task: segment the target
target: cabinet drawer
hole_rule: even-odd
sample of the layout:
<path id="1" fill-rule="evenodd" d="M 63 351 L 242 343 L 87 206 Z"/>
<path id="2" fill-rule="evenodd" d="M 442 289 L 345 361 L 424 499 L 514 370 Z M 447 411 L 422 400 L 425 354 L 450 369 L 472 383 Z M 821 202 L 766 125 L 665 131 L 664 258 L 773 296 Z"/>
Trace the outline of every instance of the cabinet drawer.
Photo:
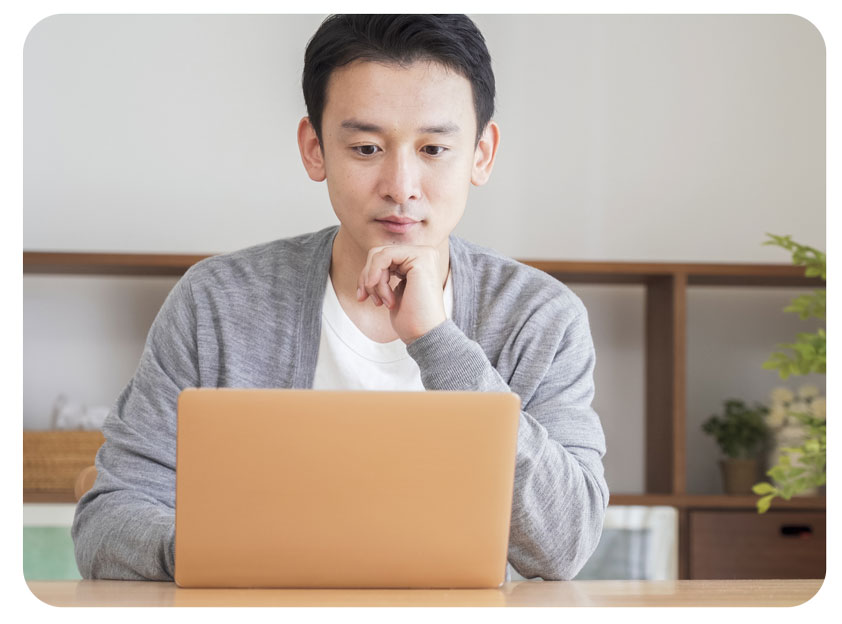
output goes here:
<path id="1" fill-rule="evenodd" d="M 824 512 L 770 511 L 762 515 L 752 511 L 691 511 L 689 517 L 690 579 L 727 579 L 731 578 L 752 579 L 825 578 L 826 529 L 826 516 Z"/>

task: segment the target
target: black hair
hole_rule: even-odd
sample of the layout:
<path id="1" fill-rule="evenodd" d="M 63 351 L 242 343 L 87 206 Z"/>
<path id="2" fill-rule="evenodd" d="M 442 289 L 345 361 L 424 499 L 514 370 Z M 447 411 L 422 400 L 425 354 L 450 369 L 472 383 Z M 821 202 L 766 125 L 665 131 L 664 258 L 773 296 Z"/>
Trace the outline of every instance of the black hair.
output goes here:
<path id="1" fill-rule="evenodd" d="M 490 57 L 483 36 L 472 20 L 465 15 L 353 14 L 349 15 L 332 15 L 325 19 L 308 43 L 305 53 L 302 86 L 309 118 L 321 145 L 322 141 L 322 115 L 325 107 L 327 86 L 331 73 L 336 69 L 357 60 L 390 63 L 406 66 L 417 61 L 433 61 L 465 77 L 471 82 L 477 123 L 477 142 L 494 112 L 495 83 Z"/>

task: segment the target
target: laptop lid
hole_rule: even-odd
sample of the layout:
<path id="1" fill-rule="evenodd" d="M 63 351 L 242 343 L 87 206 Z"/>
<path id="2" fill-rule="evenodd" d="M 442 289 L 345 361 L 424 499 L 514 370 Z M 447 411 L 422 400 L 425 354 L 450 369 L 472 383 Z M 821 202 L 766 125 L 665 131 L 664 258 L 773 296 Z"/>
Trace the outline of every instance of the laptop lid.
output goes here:
<path id="1" fill-rule="evenodd" d="M 324 391 L 267 389 L 193 389 L 183 390 L 178 401 L 176 493 L 175 582 L 184 587 L 457 588 L 499 587 L 505 579 L 520 401 L 513 393 Z"/>

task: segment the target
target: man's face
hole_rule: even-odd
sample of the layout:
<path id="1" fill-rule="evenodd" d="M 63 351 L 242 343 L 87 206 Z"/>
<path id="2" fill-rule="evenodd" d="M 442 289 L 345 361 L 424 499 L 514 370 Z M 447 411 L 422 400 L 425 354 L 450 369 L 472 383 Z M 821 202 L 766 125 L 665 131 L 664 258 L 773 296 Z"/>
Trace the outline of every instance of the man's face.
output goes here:
<path id="1" fill-rule="evenodd" d="M 322 124 L 324 169 L 331 203 L 341 224 L 340 237 L 364 254 L 372 247 L 391 244 L 429 245 L 443 250 L 447 248 L 447 239 L 463 215 L 471 182 L 478 183 L 474 174 L 476 158 L 476 121 L 471 84 L 467 79 L 435 63 L 418 62 L 406 67 L 358 61 L 334 71 L 329 80 Z"/>

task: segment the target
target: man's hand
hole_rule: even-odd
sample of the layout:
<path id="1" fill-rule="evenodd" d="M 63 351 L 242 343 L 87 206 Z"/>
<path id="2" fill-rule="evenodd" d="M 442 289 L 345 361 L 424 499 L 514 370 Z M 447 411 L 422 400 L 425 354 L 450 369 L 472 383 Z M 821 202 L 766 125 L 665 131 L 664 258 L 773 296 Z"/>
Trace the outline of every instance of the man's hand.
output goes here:
<path id="1" fill-rule="evenodd" d="M 435 247 L 404 245 L 373 247 L 368 253 L 367 261 L 358 279 L 357 300 L 363 302 L 370 296 L 375 305 L 385 305 L 390 311 L 390 317 L 393 328 L 403 342 L 409 344 L 447 319 L 443 302 L 443 269 L 439 252 Z M 393 274 L 402 280 L 393 290 L 389 284 Z"/>

